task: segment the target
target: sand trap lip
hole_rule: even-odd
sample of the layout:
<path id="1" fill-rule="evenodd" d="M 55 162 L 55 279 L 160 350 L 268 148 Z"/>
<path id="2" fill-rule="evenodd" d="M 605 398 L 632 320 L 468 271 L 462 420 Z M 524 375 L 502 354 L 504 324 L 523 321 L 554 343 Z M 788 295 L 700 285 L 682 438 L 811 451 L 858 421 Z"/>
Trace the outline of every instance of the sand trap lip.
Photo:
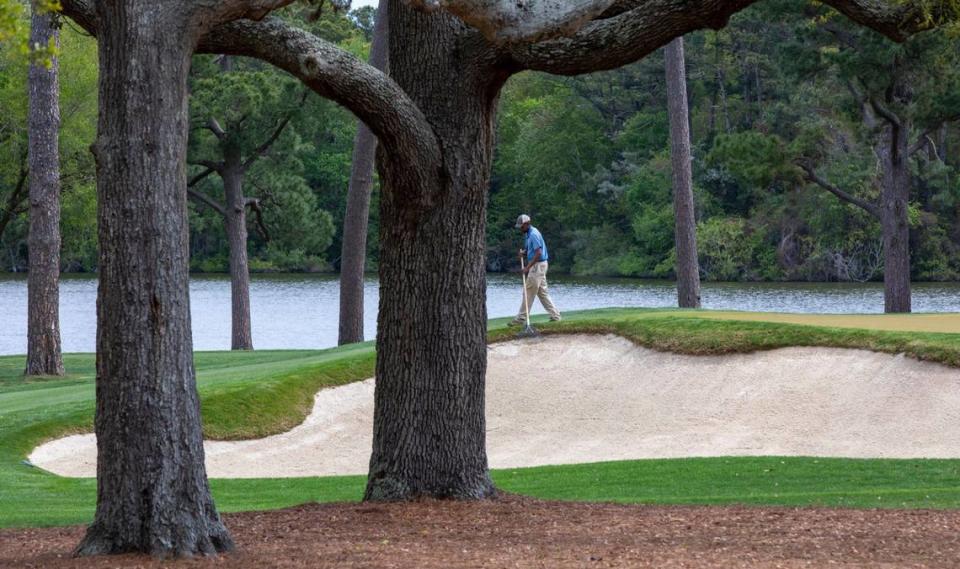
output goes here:
<path id="1" fill-rule="evenodd" d="M 960 370 L 903 357 L 858 350 L 815 348 L 790 348 L 758 353 L 720 356 L 689 356 L 651 351 L 616 336 L 569 335 L 494 344 L 489 349 L 487 392 L 488 450 L 491 468 L 502 468 L 648 458 L 769 455 L 882 458 L 960 458 Z M 258 440 L 205 443 L 208 475 L 219 478 L 288 477 L 366 473 L 372 443 L 373 379 L 319 391 L 311 414 L 304 423 L 288 432 Z M 95 477 L 96 452 L 94 435 L 77 435 L 49 442 L 35 449 L 29 458 L 33 464 L 62 476 Z"/>

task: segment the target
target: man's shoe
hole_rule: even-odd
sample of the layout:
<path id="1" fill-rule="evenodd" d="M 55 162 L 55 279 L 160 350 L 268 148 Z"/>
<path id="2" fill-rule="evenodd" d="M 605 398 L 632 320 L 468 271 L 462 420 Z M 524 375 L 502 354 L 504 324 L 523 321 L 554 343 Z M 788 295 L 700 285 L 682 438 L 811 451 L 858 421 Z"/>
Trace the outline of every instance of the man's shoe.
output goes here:
<path id="1" fill-rule="evenodd" d="M 551 316 L 550 321 L 553 322 L 560 322 L 562 319 L 562 317 L 552 318 Z"/>
<path id="2" fill-rule="evenodd" d="M 521 320 L 516 319 L 509 321 L 507 324 L 508 327 L 516 327 L 521 326 L 525 324 L 525 320 Z"/>

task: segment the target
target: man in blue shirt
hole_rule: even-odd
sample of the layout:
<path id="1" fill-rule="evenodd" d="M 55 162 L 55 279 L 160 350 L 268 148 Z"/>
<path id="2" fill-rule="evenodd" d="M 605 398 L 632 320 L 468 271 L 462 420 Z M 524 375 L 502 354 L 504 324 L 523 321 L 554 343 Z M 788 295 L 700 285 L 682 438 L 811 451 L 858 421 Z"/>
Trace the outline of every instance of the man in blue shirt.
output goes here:
<path id="1" fill-rule="evenodd" d="M 546 278 L 549 256 L 548 249 L 540 232 L 530 224 L 530 216 L 523 214 L 518 217 L 515 227 L 521 230 L 525 237 L 525 248 L 521 250 L 521 255 L 525 255 L 526 261 L 522 268 L 526 278 L 526 296 L 527 304 L 521 303 L 520 311 L 511 324 L 525 324 L 526 316 L 535 297 L 540 299 L 541 303 L 550 316 L 550 321 L 561 321 L 561 315 L 553 303 L 548 293 L 548 287 Z"/>

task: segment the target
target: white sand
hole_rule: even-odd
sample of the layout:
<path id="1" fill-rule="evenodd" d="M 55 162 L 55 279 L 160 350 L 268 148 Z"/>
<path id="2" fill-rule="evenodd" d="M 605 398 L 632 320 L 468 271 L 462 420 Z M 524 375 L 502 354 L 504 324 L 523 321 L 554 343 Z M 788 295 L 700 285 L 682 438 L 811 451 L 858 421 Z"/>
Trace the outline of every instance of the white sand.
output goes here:
<path id="1" fill-rule="evenodd" d="M 792 348 L 752 354 L 709 357 L 674 355 L 640 348 L 619 337 L 577 335 L 496 344 L 490 348 L 487 384 L 488 452 L 492 468 L 663 457 L 773 455 L 910 458 L 960 458 L 960 370 L 902 357 L 857 350 L 810 348 Z M 284 477 L 366 473 L 371 445 L 374 382 L 369 380 L 318 392 L 313 411 L 304 423 L 289 432 L 259 440 L 205 443 L 210 477 Z M 67 437 L 39 446 L 29 458 L 35 465 L 63 476 L 95 476 L 96 450 L 93 435 Z"/>

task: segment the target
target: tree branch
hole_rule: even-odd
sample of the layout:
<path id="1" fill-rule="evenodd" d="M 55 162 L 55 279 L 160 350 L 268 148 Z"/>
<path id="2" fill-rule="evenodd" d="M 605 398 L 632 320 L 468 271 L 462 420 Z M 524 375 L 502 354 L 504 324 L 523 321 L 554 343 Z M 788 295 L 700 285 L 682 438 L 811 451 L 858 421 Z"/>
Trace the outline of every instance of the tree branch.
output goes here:
<path id="1" fill-rule="evenodd" d="M 211 168 L 204 169 L 204 171 L 190 179 L 187 184 L 187 187 L 190 188 L 194 186 L 215 171 L 215 170 Z"/>
<path id="2" fill-rule="evenodd" d="M 880 220 L 881 214 L 880 208 L 877 205 L 856 197 L 840 189 L 826 180 L 818 176 L 813 168 L 807 164 L 801 163 L 797 164 L 805 173 L 806 180 L 817 185 L 836 196 L 843 201 L 859 207 L 874 217 Z"/>
<path id="3" fill-rule="evenodd" d="M 901 127 L 902 125 L 899 115 L 897 115 L 875 98 L 871 98 L 869 101 L 870 105 L 877 114 L 896 127 Z"/>
<path id="4" fill-rule="evenodd" d="M 250 208 L 254 211 L 256 222 L 257 230 L 265 241 L 269 242 L 270 238 L 269 233 L 263 219 L 263 213 L 261 201 L 256 198 L 247 197 L 245 200 L 245 206 Z"/>
<path id="5" fill-rule="evenodd" d="M 224 163 L 208 160 L 199 160 L 197 161 L 189 162 L 190 165 L 202 166 L 208 169 L 219 173 L 224 167 Z"/>
<path id="6" fill-rule="evenodd" d="M 187 192 L 189 197 L 212 209 L 223 216 L 227 215 L 224 207 L 205 194 L 192 189 L 188 188 Z"/>
<path id="7" fill-rule="evenodd" d="M 215 118 L 210 118 L 204 127 L 212 132 L 216 136 L 218 140 L 222 140 L 226 135 L 226 133 L 218 122 Z"/>
<path id="8" fill-rule="evenodd" d="M 569 36 L 576 32 L 587 22 L 599 16 L 613 6 L 616 0 L 406 0 L 412 7 L 429 12 L 443 9 L 480 31 L 488 40 L 495 43 L 526 42 Z"/>
<path id="9" fill-rule="evenodd" d="M 622 66 L 641 58 L 678 37 L 702 28 L 718 29 L 725 25 L 731 15 L 753 4 L 755 0 L 621 0 L 604 15 L 585 24 L 572 36 L 533 43 L 505 45 L 503 49 L 505 56 L 512 60 L 514 68 L 539 70 L 557 74 L 572 75 Z M 879 32 L 896 41 L 902 41 L 913 34 L 933 27 L 943 20 L 955 17 L 947 7 L 937 7 L 929 17 L 924 12 L 922 0 L 895 2 L 883 0 L 823 0 L 828 4 L 855 21 Z"/>
<path id="10" fill-rule="evenodd" d="M 241 167 L 245 171 L 259 158 L 265 155 L 269 150 L 272 145 L 279 137 L 283 131 L 292 119 L 293 113 L 284 118 L 268 139 L 254 150 L 254 152 L 243 163 Z M 301 105 L 306 99 L 307 93 L 306 91 L 301 99 Z"/>
<path id="11" fill-rule="evenodd" d="M 442 174 L 442 155 L 438 138 L 423 113 L 404 91 L 385 74 L 332 44 L 275 18 L 268 18 L 262 21 L 238 20 L 216 26 L 199 39 L 196 52 L 246 56 L 262 60 L 288 72 L 299 79 L 316 93 L 339 103 L 351 111 L 375 133 L 389 162 L 404 165 L 410 175 L 400 192 L 412 192 L 404 198 L 420 202 L 427 208 L 434 197 L 413 194 L 417 188 L 430 187 L 432 181 Z M 63 12 L 95 36 L 97 24 L 92 0 L 62 0 Z"/>

